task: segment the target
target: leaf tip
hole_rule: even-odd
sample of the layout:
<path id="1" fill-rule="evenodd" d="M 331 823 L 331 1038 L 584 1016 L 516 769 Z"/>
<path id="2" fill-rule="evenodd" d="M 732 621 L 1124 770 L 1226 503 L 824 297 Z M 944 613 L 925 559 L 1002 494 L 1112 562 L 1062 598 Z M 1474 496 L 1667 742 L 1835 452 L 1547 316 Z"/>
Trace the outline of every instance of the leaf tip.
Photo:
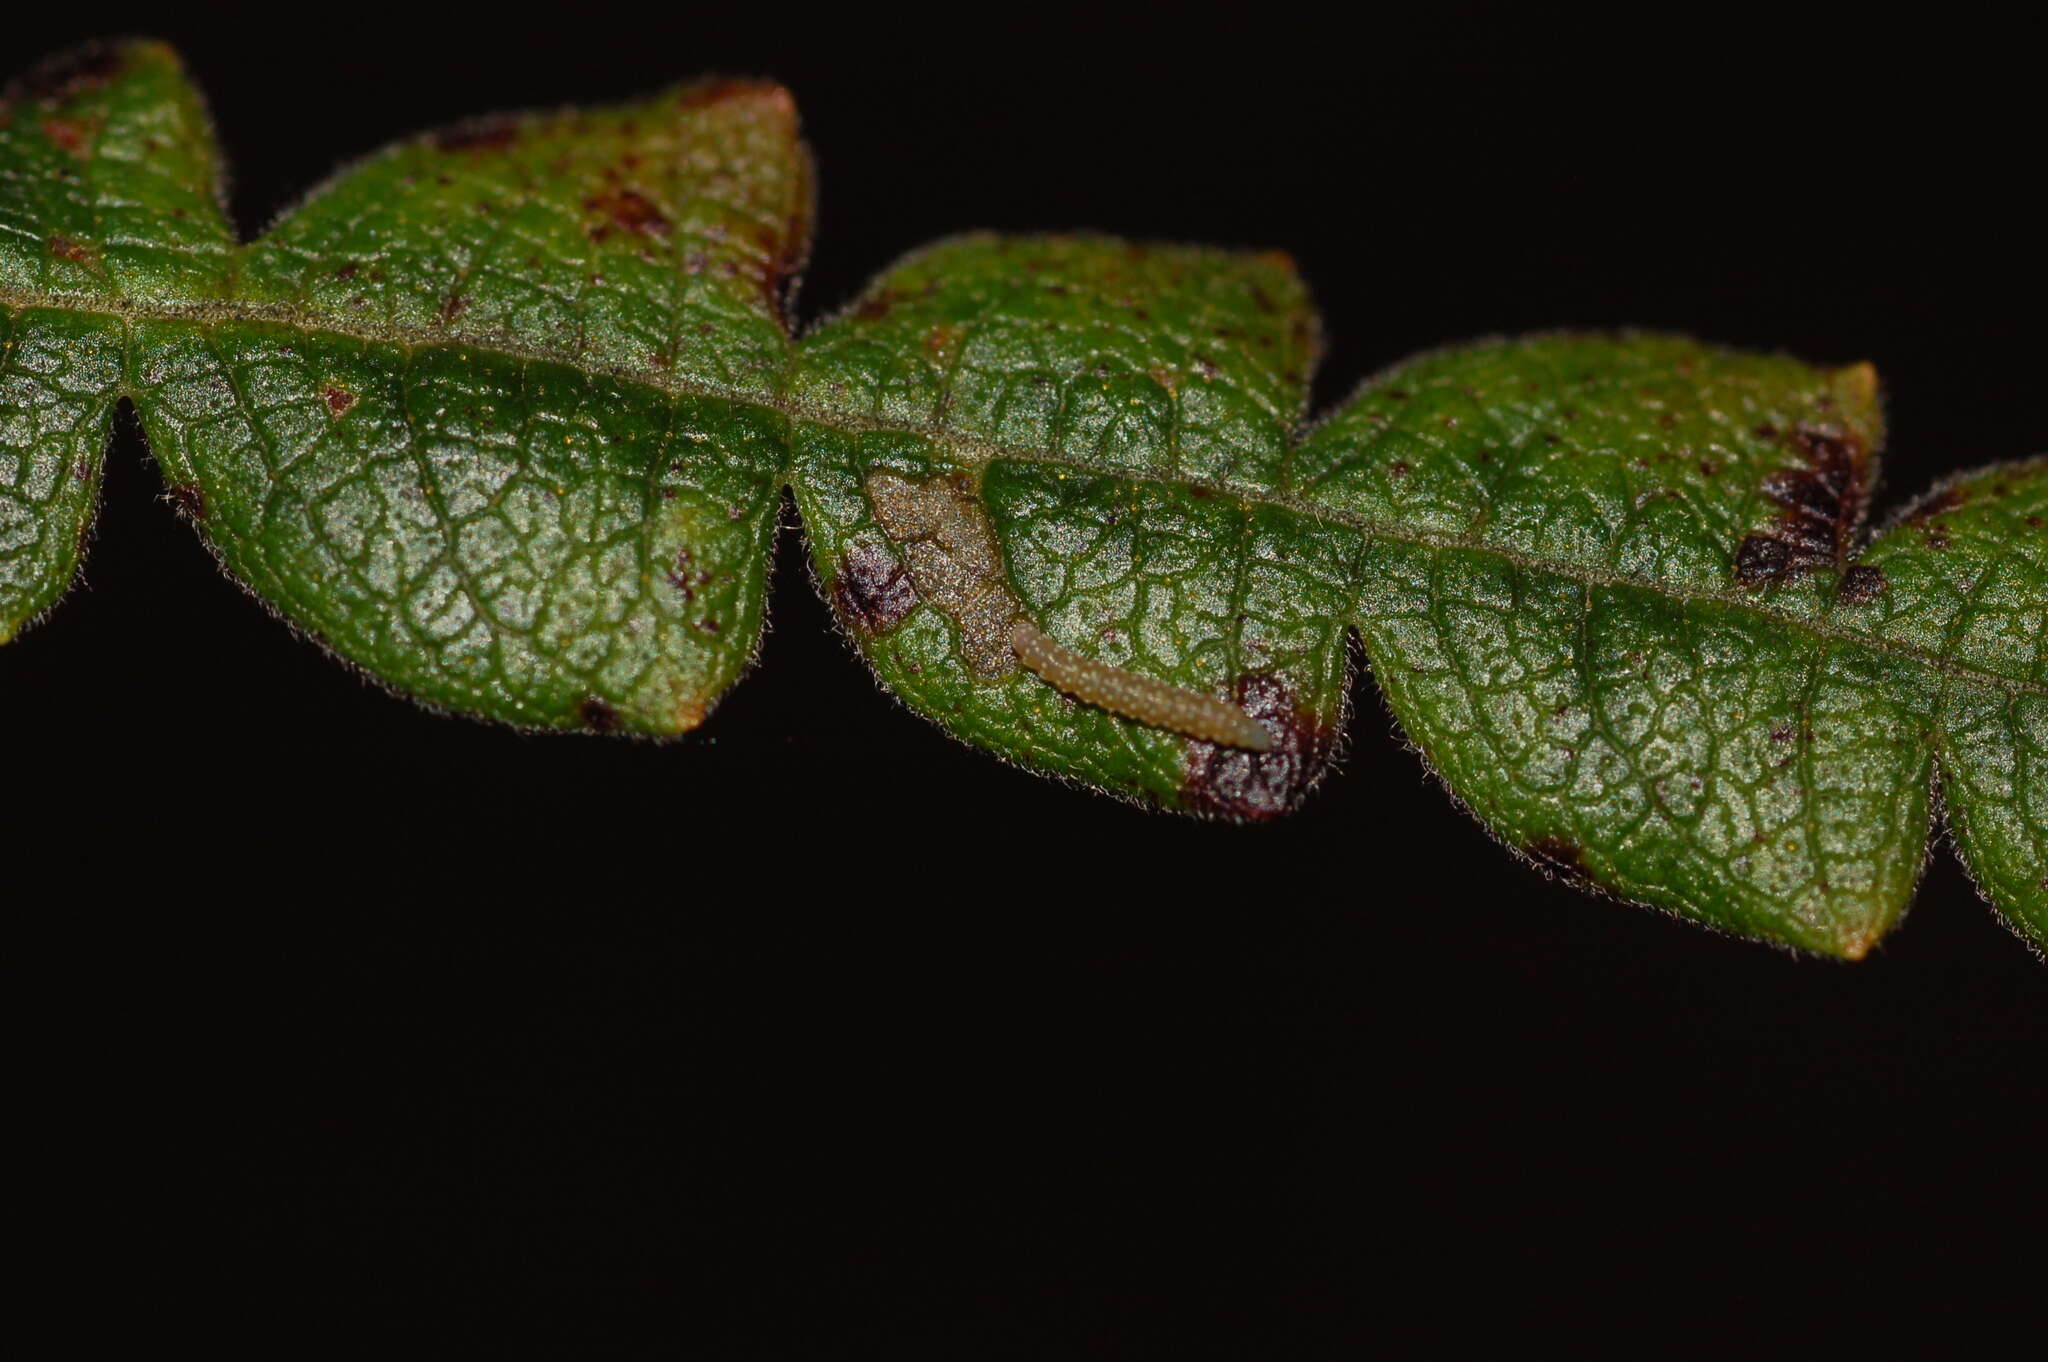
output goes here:
<path id="1" fill-rule="evenodd" d="M 1794 941 L 1802 948 L 1819 952 L 1850 963 L 1863 961 L 1872 954 L 1898 920 L 1898 913 L 1894 911 L 1876 915 L 1859 923 L 1843 923 L 1831 932 L 1813 934 L 1809 939 Z"/>
<path id="2" fill-rule="evenodd" d="M 797 115 L 796 101 L 790 90 L 778 82 L 766 79 L 711 76 L 687 82 L 677 87 L 674 92 L 676 102 L 682 109 L 693 110 L 729 106 L 737 107 L 752 106 L 776 118 L 794 123 Z"/>
<path id="3" fill-rule="evenodd" d="M 1874 363 L 1866 360 L 1845 367 L 1842 371 L 1842 376 L 1846 384 L 1863 396 L 1875 396 L 1879 386 L 1879 377 Z"/>

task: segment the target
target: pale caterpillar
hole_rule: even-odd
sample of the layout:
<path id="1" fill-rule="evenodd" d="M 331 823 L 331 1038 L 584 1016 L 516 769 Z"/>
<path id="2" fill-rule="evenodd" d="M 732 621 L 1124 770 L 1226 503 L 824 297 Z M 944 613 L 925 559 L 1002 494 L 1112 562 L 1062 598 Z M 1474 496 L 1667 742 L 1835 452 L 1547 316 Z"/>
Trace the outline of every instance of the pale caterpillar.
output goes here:
<path id="1" fill-rule="evenodd" d="M 1092 660 L 1059 645 L 1028 621 L 1019 617 L 1012 625 L 1008 641 L 1023 664 L 1047 683 L 1081 701 L 1144 724 L 1221 745 L 1264 753 L 1276 747 L 1270 732 L 1241 709 L 1213 697 Z"/>
<path id="2" fill-rule="evenodd" d="M 959 473 L 918 483 L 892 473 L 874 472 L 865 480 L 869 501 L 885 534 L 902 549 L 917 596 L 947 617 L 959 631 L 963 660 L 978 675 L 994 680 L 1011 674 L 1019 662 L 1048 684 L 1078 700 L 1144 724 L 1224 746 L 1265 753 L 1275 748 L 1273 735 L 1241 709 L 1210 696 L 1089 659 L 1058 644 L 1028 621 L 1006 583 L 999 544 L 971 482 Z"/>

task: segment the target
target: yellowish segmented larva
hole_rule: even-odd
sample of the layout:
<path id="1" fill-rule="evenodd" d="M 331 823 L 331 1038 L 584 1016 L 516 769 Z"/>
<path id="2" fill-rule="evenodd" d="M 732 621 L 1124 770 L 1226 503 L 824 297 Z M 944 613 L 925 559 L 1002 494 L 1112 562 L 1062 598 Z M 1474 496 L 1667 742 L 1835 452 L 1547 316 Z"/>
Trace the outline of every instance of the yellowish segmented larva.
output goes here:
<path id="1" fill-rule="evenodd" d="M 1262 753 L 1274 749 L 1273 736 L 1245 712 L 1216 698 L 1088 659 L 1059 645 L 1030 623 L 1020 619 L 1012 625 L 1008 640 L 1025 666 L 1047 683 L 1081 701 L 1145 724 L 1218 744 Z"/>
<path id="2" fill-rule="evenodd" d="M 864 480 L 870 504 L 883 531 L 902 552 L 917 596 L 954 623 L 963 660 L 974 674 L 991 682 L 1012 674 L 1019 661 L 1047 683 L 1077 699 L 1141 723 L 1230 747 L 1266 753 L 1276 746 L 1271 734 L 1242 710 L 1218 699 L 1091 660 L 1062 647 L 1021 617 L 1021 606 L 1006 584 L 1000 546 L 973 484 L 963 474 L 944 475 L 920 482 L 879 469 Z"/>

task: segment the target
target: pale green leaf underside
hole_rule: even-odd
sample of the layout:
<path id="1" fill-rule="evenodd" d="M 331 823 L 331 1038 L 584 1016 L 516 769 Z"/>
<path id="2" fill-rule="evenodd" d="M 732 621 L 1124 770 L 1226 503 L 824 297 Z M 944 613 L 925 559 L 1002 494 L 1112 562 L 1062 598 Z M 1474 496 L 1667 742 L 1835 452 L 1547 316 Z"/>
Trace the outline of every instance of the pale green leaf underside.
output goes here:
<path id="1" fill-rule="evenodd" d="M 788 95 L 764 84 L 705 82 L 620 108 L 490 119 L 401 145 L 342 175 L 254 244 L 238 246 L 219 206 L 219 163 L 203 108 L 169 52 L 147 43 L 70 56 L 24 79 L 0 111 L 0 639 L 51 604 L 75 572 L 114 406 L 132 400 L 176 496 L 238 579 L 328 648 L 424 703 L 524 726 L 674 733 L 696 725 L 754 653 L 779 497 L 794 491 L 819 579 L 861 650 L 896 694 L 961 737 L 1031 767 L 1151 803 L 1241 819 L 1284 813 L 1324 771 L 1342 725 L 1354 633 L 1400 722 L 1448 785 L 1505 843 L 1606 891 L 1748 936 L 1860 956 L 1903 912 L 1923 858 L 1936 788 L 1972 874 L 2016 929 L 2048 941 L 2048 466 L 2038 461 L 1966 477 L 1873 540 L 1862 529 L 1881 434 L 1874 376 L 1652 336 L 1548 336 L 1431 354 L 1373 382 L 1317 429 L 1303 430 L 1317 322 L 1286 258 L 1078 237 L 952 239 L 905 259 L 842 316 L 795 342 L 785 304 L 808 239 L 811 176 Z M 1016 620 L 1087 660 L 1229 702 L 1261 724 L 1271 751 L 1224 745 L 1121 716 L 1049 686 L 1010 646 Z"/>

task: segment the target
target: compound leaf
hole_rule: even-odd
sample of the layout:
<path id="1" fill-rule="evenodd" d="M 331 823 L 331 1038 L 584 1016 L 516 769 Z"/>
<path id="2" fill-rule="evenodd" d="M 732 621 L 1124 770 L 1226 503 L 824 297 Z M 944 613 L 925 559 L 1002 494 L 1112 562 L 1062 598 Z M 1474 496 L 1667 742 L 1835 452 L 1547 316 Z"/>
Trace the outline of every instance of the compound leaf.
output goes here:
<path id="1" fill-rule="evenodd" d="M 1949 483 L 1873 538 L 1864 529 L 1882 435 L 1876 376 L 1649 335 L 1562 335 L 1479 344 L 1423 357 L 1373 381 L 1317 429 L 1303 428 L 1318 322 L 1286 257 L 1075 236 L 954 238 L 909 256 L 813 335 L 793 340 L 786 304 L 809 237 L 812 175 L 788 94 L 764 83 L 702 82 L 611 109 L 488 118 L 401 144 L 340 175 L 255 243 L 237 246 L 220 205 L 220 166 L 203 106 L 168 50 L 146 42 L 73 53 L 17 81 L 0 104 L 0 640 L 52 603 L 75 573 L 113 410 L 132 400 L 176 499 L 240 581 L 329 649 L 425 703 L 522 726 L 672 733 L 695 726 L 753 655 L 781 490 L 795 494 L 818 581 L 857 646 L 901 699 L 963 738 L 1039 771 L 1179 811 L 1248 820 L 1285 813 L 1325 771 L 1342 729 L 1354 633 L 1399 721 L 1455 795 L 1510 847 L 1589 886 L 1748 937 L 1857 958 L 1902 914 L 1923 860 L 1938 789 L 1965 863 L 2016 931 L 2048 943 L 2048 466 L 1995 467 Z"/>

